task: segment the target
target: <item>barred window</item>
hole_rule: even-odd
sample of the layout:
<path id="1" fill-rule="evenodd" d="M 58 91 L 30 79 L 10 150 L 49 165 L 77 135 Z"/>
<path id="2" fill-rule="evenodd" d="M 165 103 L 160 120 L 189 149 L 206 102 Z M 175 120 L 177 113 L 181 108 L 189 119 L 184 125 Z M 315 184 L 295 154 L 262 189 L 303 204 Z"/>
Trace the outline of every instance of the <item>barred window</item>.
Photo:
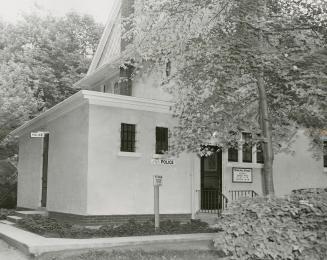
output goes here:
<path id="1" fill-rule="evenodd" d="M 156 127 L 156 146 L 155 153 L 158 154 L 162 154 L 167 151 L 168 151 L 168 128 L 162 127 Z"/>
<path id="2" fill-rule="evenodd" d="M 130 124 L 122 123 L 121 126 L 121 145 L 120 150 L 124 152 L 135 152 L 135 124 Z"/>
<path id="3" fill-rule="evenodd" d="M 324 167 L 327 167 L 327 141 L 324 141 L 323 144 L 323 150 L 324 154 L 323 155 L 323 159 Z"/>
<path id="4" fill-rule="evenodd" d="M 247 162 L 252 163 L 252 135 L 249 133 L 242 133 L 243 147 L 242 145 L 243 162 Z"/>
<path id="5" fill-rule="evenodd" d="M 238 149 L 234 147 L 230 147 L 229 149 L 228 147 L 228 161 L 233 162 L 238 162 Z"/>

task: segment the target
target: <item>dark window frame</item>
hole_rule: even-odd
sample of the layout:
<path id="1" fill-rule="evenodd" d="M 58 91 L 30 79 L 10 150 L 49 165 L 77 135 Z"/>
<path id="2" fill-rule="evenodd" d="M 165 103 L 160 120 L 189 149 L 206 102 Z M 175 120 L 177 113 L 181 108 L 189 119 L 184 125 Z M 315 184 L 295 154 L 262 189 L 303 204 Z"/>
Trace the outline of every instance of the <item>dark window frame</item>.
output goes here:
<path id="1" fill-rule="evenodd" d="M 121 123 L 121 140 L 120 151 L 125 152 L 135 152 L 136 134 L 136 126 L 135 124 Z"/>
<path id="2" fill-rule="evenodd" d="M 132 88 L 133 84 L 132 81 L 134 69 L 134 66 L 127 64 L 123 67 L 123 66 L 120 67 L 120 71 L 119 90 L 119 94 L 121 95 L 132 96 Z"/>
<path id="3" fill-rule="evenodd" d="M 113 93 L 116 94 L 120 94 L 119 83 L 118 81 L 114 83 Z"/>
<path id="4" fill-rule="evenodd" d="M 327 168 L 327 140 L 324 140 L 323 143 L 323 164 L 324 168 Z"/>
<path id="5" fill-rule="evenodd" d="M 242 143 L 243 141 L 242 148 L 242 162 L 245 163 L 251 163 L 253 162 L 252 147 L 253 149 L 252 138 L 252 134 L 250 133 L 243 132 L 242 135 Z"/>
<path id="6" fill-rule="evenodd" d="M 258 142 L 256 145 L 256 151 L 257 159 L 256 163 L 258 163 L 263 164 L 264 162 L 263 148 L 263 144 L 262 142 Z"/>
<path id="7" fill-rule="evenodd" d="M 234 147 L 230 147 L 229 149 L 228 147 L 228 162 L 238 162 L 238 148 Z"/>
<path id="8" fill-rule="evenodd" d="M 163 154 L 168 151 L 169 147 L 168 141 L 169 137 L 169 131 L 167 127 L 156 127 L 155 134 L 156 141 L 155 150 L 155 154 Z"/>
<path id="9" fill-rule="evenodd" d="M 171 62 L 169 59 L 166 63 L 166 69 L 165 67 L 166 77 L 169 77 L 171 74 Z"/>

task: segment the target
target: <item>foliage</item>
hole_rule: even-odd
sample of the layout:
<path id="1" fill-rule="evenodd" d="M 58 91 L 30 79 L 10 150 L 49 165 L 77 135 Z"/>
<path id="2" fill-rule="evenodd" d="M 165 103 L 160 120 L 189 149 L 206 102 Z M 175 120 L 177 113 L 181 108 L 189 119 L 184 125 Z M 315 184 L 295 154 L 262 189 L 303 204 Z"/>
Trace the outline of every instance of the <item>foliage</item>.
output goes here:
<path id="1" fill-rule="evenodd" d="M 128 250 L 122 251 L 114 250 L 110 252 L 99 250 L 89 251 L 89 252 L 60 257 L 59 255 L 56 259 L 61 260 L 87 260 L 91 259 L 96 260 L 122 260 L 122 259 L 126 260 L 130 259 L 137 260 L 198 260 L 202 259 L 209 260 L 214 260 L 219 259 L 216 251 L 202 250 L 193 250 L 158 250 L 149 252 L 141 250 Z"/>
<path id="2" fill-rule="evenodd" d="M 12 184 L 8 183 L 4 184 L 0 184 L 0 208 L 3 208 L 12 209 L 16 207 L 17 199 L 17 183 Z"/>
<path id="3" fill-rule="evenodd" d="M 12 162 L 8 160 L 0 160 L 0 208 L 14 208 L 16 207 L 17 195 L 17 169 L 13 162 Z"/>
<path id="4" fill-rule="evenodd" d="M 102 30 L 102 26 L 96 23 L 91 16 L 69 13 L 62 17 L 55 17 L 51 15 L 44 16 L 33 13 L 22 16 L 24 18 L 15 24 L 10 24 L 0 21 L 0 142 L 5 140 L 0 148 L 0 157 L 5 158 L 10 157 L 17 153 L 14 141 L 5 138 L 10 131 L 73 94 L 77 91 L 73 85 L 85 75 L 100 38 Z"/>
<path id="5" fill-rule="evenodd" d="M 125 33 L 125 38 L 133 38 L 129 56 L 141 73 L 148 67 L 152 70 L 163 71 L 168 61 L 172 64 L 171 74 L 168 78 L 162 73 L 161 83 L 175 98 L 174 114 L 180 122 L 173 132 L 173 148 L 176 153 L 186 150 L 199 151 L 201 145 L 209 143 L 224 147 L 235 144 L 241 131 L 250 131 L 255 135 L 261 132 L 259 121 L 258 75 L 263 74 L 269 109 L 269 119 L 272 124 L 274 146 L 276 151 L 289 148 L 285 144 L 289 143 L 298 127 L 306 127 L 316 134 L 322 129 L 326 129 L 326 98 L 327 67 L 324 61 L 327 57 L 326 44 L 327 5 L 325 1 L 287 0 L 272 1 L 268 0 L 226 0 L 220 1 L 168 0 L 164 1 L 146 0 L 135 7 L 136 13 L 127 20 L 135 22 L 133 28 Z M 144 66 L 150 62 L 153 66 Z"/>
<path id="6" fill-rule="evenodd" d="M 5 220 L 7 216 L 12 215 L 14 211 L 14 210 L 2 208 L 0 208 L 0 220 Z"/>
<path id="7" fill-rule="evenodd" d="M 18 226 L 35 233 L 42 235 L 54 237 L 77 238 L 104 237 L 140 236 L 145 235 L 168 234 L 180 234 L 197 233 L 216 232 L 218 229 L 212 229 L 208 227 L 207 223 L 202 222 L 197 220 L 193 220 L 187 223 L 179 223 L 181 222 L 167 220 L 161 222 L 159 231 L 154 231 L 154 222 L 150 221 L 143 223 L 136 223 L 135 221 L 131 220 L 127 223 L 118 226 L 108 225 L 101 226 L 99 229 L 94 229 L 70 224 L 60 223 L 53 219 L 41 216 L 33 216 L 22 219 L 18 222 Z"/>
<path id="8" fill-rule="evenodd" d="M 313 189 L 296 191 L 290 196 L 286 198 L 264 197 L 235 201 L 225 215 L 219 221 L 218 227 L 225 231 L 219 233 L 215 241 L 215 247 L 219 250 L 224 252 L 228 259 L 318 259 L 323 259 L 327 254 L 327 188 L 325 189 Z"/>
<path id="9" fill-rule="evenodd" d="M 95 23 L 92 17 L 85 15 L 82 16 L 75 13 L 69 13 L 62 17 L 56 17 L 49 15 L 44 17 L 33 14 L 25 15 L 23 20 L 15 24 L 10 24 L 3 26 L 2 34 L 6 36 L 2 38 L 0 53 L 1 61 L 6 64 L 22 64 L 28 71 L 21 72 L 24 84 L 29 84 L 30 88 L 34 95 L 44 103 L 38 109 L 49 108 L 76 92 L 72 85 L 85 75 L 89 64 L 96 49 L 103 27 Z"/>

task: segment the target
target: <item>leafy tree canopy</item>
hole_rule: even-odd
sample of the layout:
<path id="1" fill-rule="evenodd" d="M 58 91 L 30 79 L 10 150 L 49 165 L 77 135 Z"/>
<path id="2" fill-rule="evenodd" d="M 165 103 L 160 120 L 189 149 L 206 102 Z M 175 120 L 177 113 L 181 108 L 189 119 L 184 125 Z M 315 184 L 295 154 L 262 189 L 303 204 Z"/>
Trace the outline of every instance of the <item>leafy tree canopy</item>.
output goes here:
<path id="1" fill-rule="evenodd" d="M 258 76 L 262 73 L 266 94 L 275 150 L 283 149 L 300 126 L 310 129 L 310 133 L 316 137 L 322 129 L 326 129 L 327 45 L 327 5 L 325 1 L 288 0 L 223 0 L 219 1 L 171 0 L 160 1 L 144 0 L 141 5 L 135 5 L 136 13 L 127 19 L 128 29 L 133 22 L 132 29 L 126 32 L 124 37 L 133 39 L 130 58 L 141 68 L 144 63 L 152 63 L 151 69 L 163 70 L 169 60 L 173 66 L 170 77 L 163 76 L 162 83 L 174 96 L 176 101 L 174 112 L 180 123 L 173 131 L 173 146 L 177 152 L 188 150 L 199 150 L 202 144 L 209 143 L 225 147 L 238 140 L 240 131 L 250 131 L 254 136 L 263 132 L 260 126 L 259 99 L 257 86 Z"/>
<path id="2" fill-rule="evenodd" d="M 44 16 L 33 13 L 22 16 L 24 18 L 15 24 L 6 23 L 0 20 L 0 142 L 13 129 L 28 120 L 34 117 L 39 113 L 53 106 L 78 91 L 72 85 L 85 75 L 95 51 L 103 29 L 102 25 L 96 23 L 91 16 L 69 13 L 62 17 L 57 17 L 50 15 Z M 0 156 L 5 157 L 14 153 L 14 149 L 10 149 L 6 142 L 0 150 Z"/>

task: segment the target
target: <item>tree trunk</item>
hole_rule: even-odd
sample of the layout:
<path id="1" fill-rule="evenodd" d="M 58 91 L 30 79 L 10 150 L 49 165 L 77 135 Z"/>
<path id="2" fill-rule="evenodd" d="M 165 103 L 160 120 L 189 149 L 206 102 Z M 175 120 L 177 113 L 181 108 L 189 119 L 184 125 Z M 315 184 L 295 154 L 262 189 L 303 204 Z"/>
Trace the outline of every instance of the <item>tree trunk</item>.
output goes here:
<path id="1" fill-rule="evenodd" d="M 263 155 L 264 159 L 263 178 L 263 191 L 264 195 L 274 195 L 273 170 L 273 162 L 274 158 L 272 140 L 272 133 L 271 122 L 269 116 L 268 104 L 265 86 L 263 68 L 263 61 L 261 56 L 261 61 L 258 68 L 257 85 L 258 89 L 259 107 L 259 113 L 260 127 L 262 132 L 263 138 Z M 258 17 L 263 23 L 266 19 L 266 0 L 259 0 Z M 262 55 L 264 53 L 265 47 L 263 35 L 263 31 L 259 30 L 258 45 Z"/>
<path id="2" fill-rule="evenodd" d="M 263 155 L 264 159 L 263 178 L 264 178 L 263 183 L 263 191 L 264 195 L 274 195 L 273 171 L 273 162 L 274 158 L 272 142 L 272 137 L 271 124 L 269 118 L 269 113 L 268 109 L 267 98 L 264 84 L 263 73 L 261 72 L 258 77 L 257 82 L 259 101 L 259 109 L 260 127 L 262 131 L 263 139 Z"/>

